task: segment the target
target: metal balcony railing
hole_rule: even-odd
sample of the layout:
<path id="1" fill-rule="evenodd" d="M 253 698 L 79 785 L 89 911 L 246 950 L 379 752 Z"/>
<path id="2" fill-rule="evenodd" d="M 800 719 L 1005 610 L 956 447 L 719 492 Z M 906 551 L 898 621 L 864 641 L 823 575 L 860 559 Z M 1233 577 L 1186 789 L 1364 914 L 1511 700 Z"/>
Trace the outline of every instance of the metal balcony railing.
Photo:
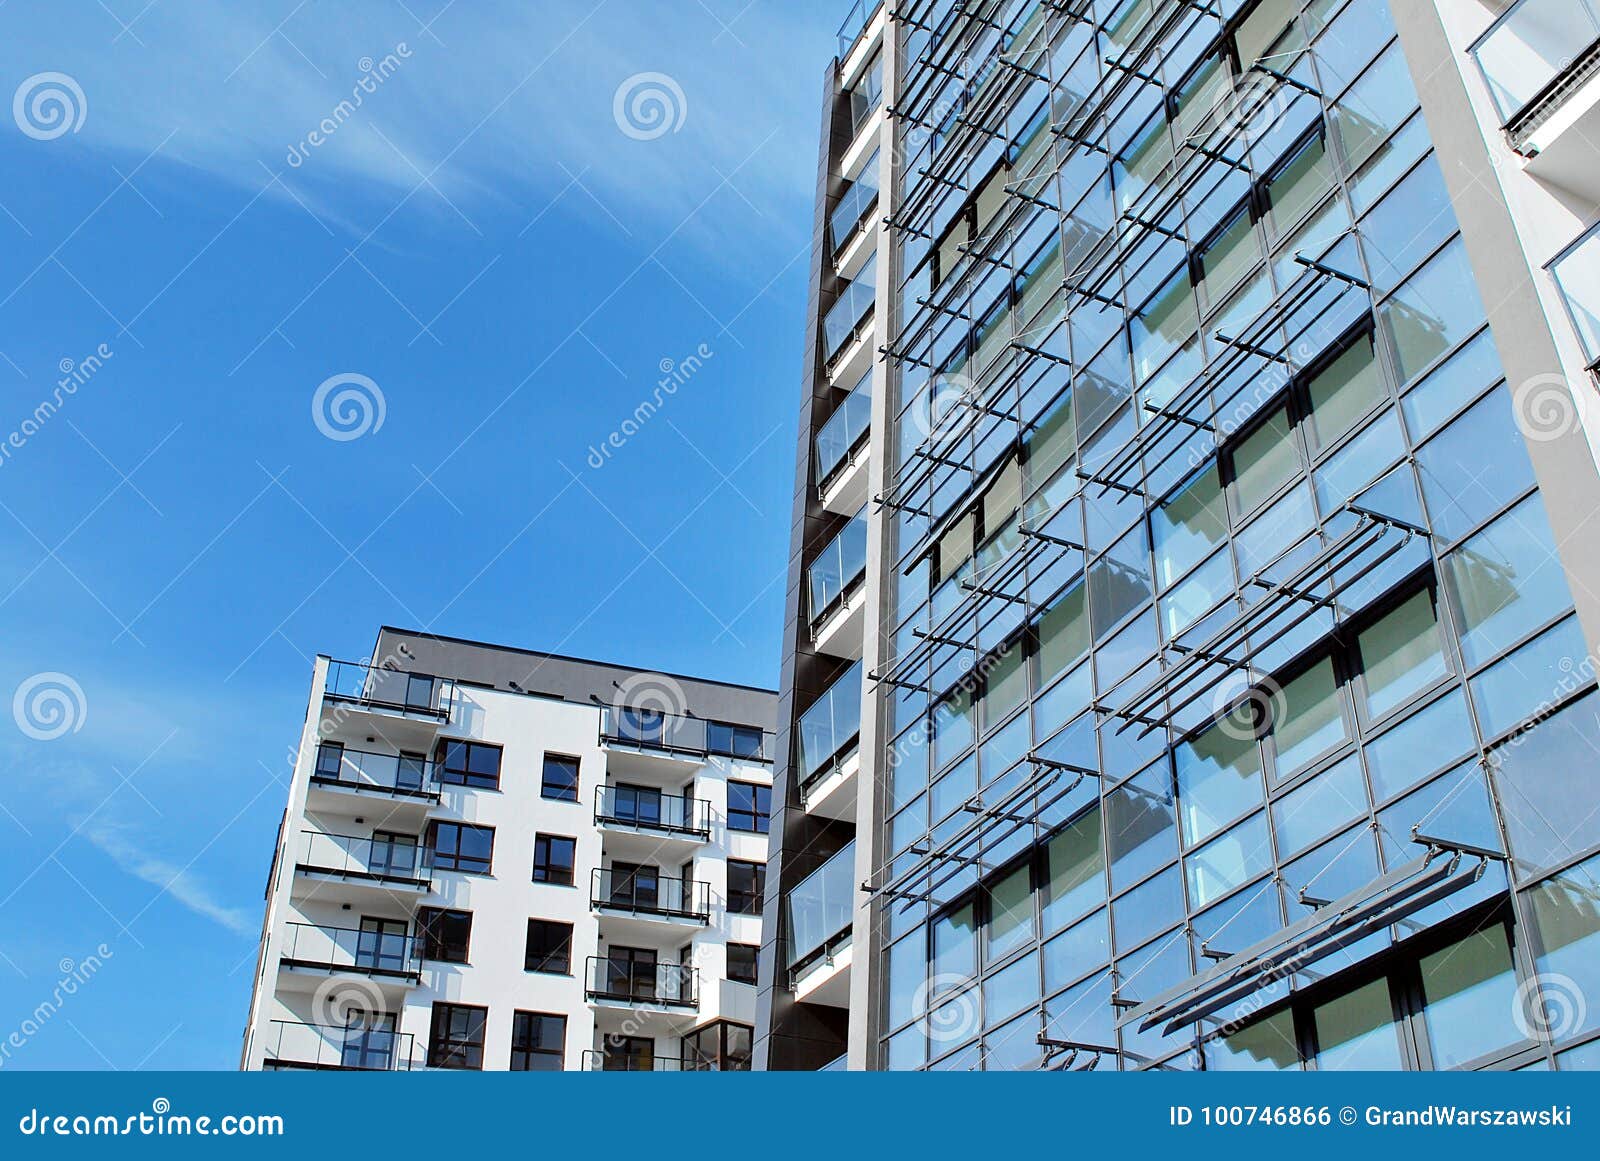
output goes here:
<path id="1" fill-rule="evenodd" d="M 789 892 L 785 900 L 785 915 L 789 938 L 788 966 L 792 969 L 814 958 L 852 927 L 855 898 L 855 847 L 852 841 Z"/>
<path id="2" fill-rule="evenodd" d="M 312 774 L 312 783 L 343 789 L 387 794 L 399 797 L 439 797 L 436 763 L 419 756 L 380 754 L 349 749 L 333 743 L 323 743 L 319 746 Z"/>
<path id="3" fill-rule="evenodd" d="M 1487 84 L 1503 123 L 1508 124 L 1550 89 L 1572 65 L 1588 56 L 1600 41 L 1600 0 L 1518 0 L 1469 48 Z"/>
<path id="4" fill-rule="evenodd" d="M 334 971 L 361 972 L 376 976 L 415 977 L 421 972 L 421 940 L 407 933 L 335 928 L 305 923 L 288 923 L 286 927 L 280 957 L 282 963 L 293 966 Z"/>
<path id="5" fill-rule="evenodd" d="M 824 319 L 824 334 L 827 360 L 831 363 L 862 330 L 874 307 L 876 294 L 876 253 L 863 267 L 854 280 L 844 287 L 835 303 L 830 307 Z"/>
<path id="6" fill-rule="evenodd" d="M 304 1069 L 376 1071 L 409 1070 L 413 1067 L 414 1035 L 394 1031 L 392 1016 L 363 1015 L 347 1026 L 338 1026 L 275 1020 L 265 1029 L 264 1061 L 267 1067 Z"/>
<path id="7" fill-rule="evenodd" d="M 799 718 L 797 731 L 799 783 L 802 787 L 822 776 L 852 753 L 858 744 L 861 724 L 862 664 L 858 662 L 848 670 Z"/>
<path id="8" fill-rule="evenodd" d="M 329 661 L 325 684 L 325 697 L 365 709 L 405 715 L 419 715 L 444 721 L 449 719 L 455 688 L 454 680 L 430 675 L 400 671 L 361 662 Z"/>
<path id="9" fill-rule="evenodd" d="M 1600 367 L 1600 227 L 1592 229 L 1551 264 L 1551 268 L 1585 352 L 1585 357 L 1591 370 Z"/>
<path id="10" fill-rule="evenodd" d="M 376 839 L 303 830 L 297 864 L 303 870 L 360 878 L 424 885 L 430 879 L 427 856 L 418 838 L 411 836 L 395 836 Z"/>
<path id="11" fill-rule="evenodd" d="M 626 912 L 632 915 L 708 922 L 710 914 L 710 889 L 708 883 L 666 874 L 654 868 L 623 869 L 596 868 L 592 874 L 591 904 L 595 909 Z"/>
<path id="12" fill-rule="evenodd" d="M 687 965 L 643 961 L 627 956 L 611 955 L 588 957 L 586 972 L 586 997 L 592 1000 L 650 1007 L 693 1009 L 698 1007 L 696 969 Z"/>
<path id="13" fill-rule="evenodd" d="M 838 31 L 839 58 L 842 60 L 849 56 L 856 43 L 866 31 L 881 4 L 881 0 L 857 0 L 851 6 Z"/>
<path id="14" fill-rule="evenodd" d="M 773 733 L 753 726 L 735 725 L 650 709 L 606 707 L 602 715 L 601 740 L 603 745 L 650 750 L 691 758 L 719 755 L 754 761 L 771 761 Z"/>
<path id="15" fill-rule="evenodd" d="M 583 1054 L 583 1069 L 587 1071 L 622 1071 L 626 1072 L 681 1071 L 693 1070 L 691 1065 L 680 1057 L 656 1055 L 652 1053 L 641 1053 L 619 1049 L 615 1050 L 586 1050 Z"/>
<path id="16" fill-rule="evenodd" d="M 809 620 L 813 631 L 835 610 L 866 576 L 868 529 L 866 511 L 864 507 L 818 555 L 808 568 Z"/>
<path id="17" fill-rule="evenodd" d="M 708 800 L 664 794 L 649 788 L 622 786 L 601 786 L 596 791 L 595 823 L 602 825 L 621 826 L 664 834 L 680 835 L 706 839 L 710 836 L 711 807 Z"/>
<path id="18" fill-rule="evenodd" d="M 872 373 L 869 369 L 840 405 L 818 430 L 815 440 L 816 478 L 819 486 L 824 485 L 836 475 L 866 438 L 870 430 L 872 406 L 871 389 Z"/>

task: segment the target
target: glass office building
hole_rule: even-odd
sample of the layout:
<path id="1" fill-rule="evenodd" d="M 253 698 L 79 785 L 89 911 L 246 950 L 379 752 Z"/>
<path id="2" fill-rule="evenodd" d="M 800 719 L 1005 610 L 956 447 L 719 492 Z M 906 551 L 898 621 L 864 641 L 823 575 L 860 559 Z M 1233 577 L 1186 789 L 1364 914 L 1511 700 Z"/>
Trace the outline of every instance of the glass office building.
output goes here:
<path id="1" fill-rule="evenodd" d="M 756 1053 L 757 1068 L 986 1069 L 1552 1069 L 1600 1064 L 1600 705 L 1591 655 L 1600 630 L 1593 529 L 1600 491 L 1589 434 L 1600 323 L 1599 189 L 1587 120 L 1600 95 L 1600 7 L 1578 0 L 1493 4 L 1374 0 L 910 0 L 853 9 L 825 78 L 822 146 Z"/>

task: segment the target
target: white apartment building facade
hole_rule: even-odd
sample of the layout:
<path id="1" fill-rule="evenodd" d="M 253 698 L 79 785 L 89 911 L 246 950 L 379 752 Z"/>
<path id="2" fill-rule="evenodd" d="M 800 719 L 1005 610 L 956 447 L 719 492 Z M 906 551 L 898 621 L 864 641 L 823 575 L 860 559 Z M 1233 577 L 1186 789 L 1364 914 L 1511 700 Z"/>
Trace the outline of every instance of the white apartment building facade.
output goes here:
<path id="1" fill-rule="evenodd" d="M 736 1070 L 750 1068 L 771 780 L 773 693 L 385 627 L 369 662 L 346 663 L 319 656 L 267 890 L 265 922 L 241 1064 L 246 1069 Z"/>

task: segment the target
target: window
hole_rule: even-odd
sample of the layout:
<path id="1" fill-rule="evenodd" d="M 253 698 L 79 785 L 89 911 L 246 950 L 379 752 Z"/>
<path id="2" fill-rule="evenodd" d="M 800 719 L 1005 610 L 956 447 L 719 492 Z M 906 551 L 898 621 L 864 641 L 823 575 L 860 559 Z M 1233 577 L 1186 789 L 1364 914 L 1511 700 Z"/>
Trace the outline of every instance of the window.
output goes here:
<path id="1" fill-rule="evenodd" d="M 544 758 L 541 793 L 544 798 L 562 801 L 576 802 L 578 798 L 579 774 L 579 762 L 577 758 L 546 754 Z"/>
<path id="2" fill-rule="evenodd" d="M 1471 934 L 1460 941 L 1421 960 L 1420 969 L 1432 1063 L 1435 1070 L 1457 1067 L 1524 1038 L 1516 1023 L 1522 1013 L 1506 926 L 1498 924 Z"/>
<path id="3" fill-rule="evenodd" d="M 758 982 L 758 962 L 759 946 L 729 942 L 727 946 L 727 978 L 732 981 L 753 984 Z"/>
<path id="4" fill-rule="evenodd" d="M 438 778 L 441 783 L 459 785 L 482 789 L 498 789 L 501 765 L 502 750 L 499 746 L 476 742 L 445 740 L 440 744 L 438 762 Z"/>
<path id="5" fill-rule="evenodd" d="M 1368 713 L 1373 719 L 1381 717 L 1447 674 L 1432 592 L 1424 590 L 1410 598 L 1360 635 L 1359 644 L 1363 665 Z"/>
<path id="6" fill-rule="evenodd" d="M 432 855 L 432 865 L 435 870 L 480 874 L 489 874 L 492 858 L 494 829 L 486 826 L 439 821 L 431 821 L 428 830 L 428 842 Z"/>
<path id="7" fill-rule="evenodd" d="M 764 888 L 764 864 L 728 859 L 727 868 L 728 887 L 727 894 L 729 912 L 735 914 L 762 915 Z"/>
<path id="8" fill-rule="evenodd" d="M 767 786 L 730 780 L 728 784 L 728 817 L 730 830 L 768 834 L 770 820 L 771 798 L 771 788 Z"/>
<path id="9" fill-rule="evenodd" d="M 566 1017 L 562 1015 L 523 1011 L 518 1011 L 514 1014 L 510 1063 L 510 1071 L 561 1071 L 564 1064 L 564 1046 L 566 1031 Z"/>
<path id="10" fill-rule="evenodd" d="M 1387 979 L 1379 979 L 1317 1008 L 1313 1017 L 1317 1035 L 1318 1049 L 1316 1060 L 1319 1071 L 1382 1071 L 1397 1070 L 1403 1067 L 1401 1044 Z"/>
<path id="11" fill-rule="evenodd" d="M 1299 469 L 1299 459 L 1286 410 L 1280 409 L 1260 427 L 1242 441 L 1232 454 L 1233 476 L 1232 494 L 1235 513 L 1240 516 L 1246 515 L 1281 488 Z"/>
<path id="12" fill-rule="evenodd" d="M 607 1035 L 605 1039 L 602 1058 L 602 1071 L 653 1071 L 655 1067 L 654 1041 L 648 1037 L 620 1035 Z"/>
<path id="13" fill-rule="evenodd" d="M 530 919 L 528 923 L 525 957 L 525 971 L 552 974 L 571 974 L 571 944 L 573 929 L 572 924 L 540 919 Z"/>
<path id="14" fill-rule="evenodd" d="M 683 1067 L 685 1071 L 748 1071 L 751 1066 L 753 1027 L 720 1020 L 683 1037 Z"/>
<path id="15" fill-rule="evenodd" d="M 748 759 L 759 759 L 763 757 L 764 747 L 764 734 L 760 728 L 719 722 L 710 722 L 707 726 L 707 748 L 709 753 Z"/>
<path id="16" fill-rule="evenodd" d="M 428 1062 L 429 1068 L 482 1070 L 487 1008 L 447 1003 L 435 1003 L 432 1008 L 432 1018 Z"/>
<path id="17" fill-rule="evenodd" d="M 320 780 L 338 781 L 341 776 L 345 748 L 342 742 L 323 742 L 319 744 L 313 777 Z"/>
<path id="18" fill-rule="evenodd" d="M 1274 719 L 1272 729 L 1277 759 L 1276 777 L 1281 780 L 1304 768 L 1332 747 L 1344 741 L 1347 735 L 1342 710 L 1342 700 L 1332 658 L 1327 658 L 1284 684 L 1271 701 Z"/>
<path id="19" fill-rule="evenodd" d="M 468 963 L 472 915 L 469 911 L 424 907 L 418 911 L 418 927 L 422 945 L 422 959 L 464 964 Z"/>
<path id="20" fill-rule="evenodd" d="M 570 886 L 574 884 L 575 839 L 570 837 L 540 834 L 536 836 L 532 881 L 558 885 Z"/>

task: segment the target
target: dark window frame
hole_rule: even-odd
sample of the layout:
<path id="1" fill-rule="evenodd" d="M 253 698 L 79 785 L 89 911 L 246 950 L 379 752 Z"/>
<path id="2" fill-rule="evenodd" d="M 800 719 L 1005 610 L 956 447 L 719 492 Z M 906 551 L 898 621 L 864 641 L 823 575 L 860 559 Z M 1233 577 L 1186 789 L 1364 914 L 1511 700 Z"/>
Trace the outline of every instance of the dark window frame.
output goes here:
<path id="1" fill-rule="evenodd" d="M 566 922 L 539 918 L 529 918 L 525 946 L 524 971 L 542 974 L 571 976 L 572 972 L 572 945 L 574 925 Z M 535 931 L 546 934 L 559 933 L 559 939 L 543 941 L 536 960 L 535 943 Z"/>
<path id="2" fill-rule="evenodd" d="M 420 945 L 420 958 L 437 962 L 469 964 L 472 921 L 472 911 L 428 906 L 419 909 L 417 916 L 417 933 Z M 456 947 L 455 941 L 439 930 L 439 922 L 456 923 L 465 919 L 465 933 L 459 944 L 459 954 L 450 954 Z"/>
<path id="3" fill-rule="evenodd" d="M 432 1068 L 481 1071 L 483 1067 L 483 1054 L 489 1011 L 488 1007 L 435 1001 L 432 1007 L 428 1053 L 428 1066 Z M 465 1030 L 458 1030 L 455 1022 L 459 1019 L 466 1021 Z"/>
<path id="4" fill-rule="evenodd" d="M 579 799 L 581 770 L 581 760 L 576 756 L 547 752 L 543 756 L 541 779 L 541 796 L 544 800 L 577 803 Z M 570 791 L 565 782 L 551 782 L 552 767 L 563 771 L 567 769 L 567 764 L 570 764 Z"/>
<path id="5" fill-rule="evenodd" d="M 474 789 L 499 790 L 504 748 L 498 744 L 462 739 L 447 739 L 440 740 L 436 753 L 436 779 L 440 784 L 464 786 Z M 480 752 L 494 754 L 494 769 L 492 774 L 474 768 L 474 759 Z"/>
<path id="6" fill-rule="evenodd" d="M 470 874 L 489 875 L 492 869 L 495 828 L 486 825 L 435 819 L 429 822 L 426 834 L 426 845 L 433 870 Z M 488 835 L 489 849 L 487 856 L 462 853 L 461 840 L 468 832 Z M 454 840 L 450 851 L 440 850 L 440 839 L 447 834 L 453 834 Z"/>
<path id="7" fill-rule="evenodd" d="M 727 978 L 731 981 L 755 985 L 758 981 L 760 945 L 730 942 L 726 944 L 727 960 Z M 736 971 L 734 950 L 738 948 L 740 970 Z M 742 970 L 747 955 L 748 961 L 748 975 Z"/>
<path id="8" fill-rule="evenodd" d="M 727 892 L 727 909 L 730 914 L 759 915 L 763 914 L 766 864 L 746 860 L 728 859 L 727 864 L 728 881 Z M 751 877 L 751 886 L 735 888 L 733 878 L 735 868 L 748 869 Z"/>
<path id="9" fill-rule="evenodd" d="M 550 1013 L 527 1010 L 516 1010 L 513 1015 L 509 1071 L 563 1071 L 565 1066 L 565 1045 L 567 1026 L 567 1015 L 560 1013 Z M 555 1021 L 559 1029 L 556 1047 L 550 1047 L 544 1043 L 545 1021 Z M 545 1061 L 554 1060 L 553 1068 L 547 1064 L 540 1067 L 533 1067 L 536 1061 Z"/>
<path id="10" fill-rule="evenodd" d="M 546 885 L 573 886 L 575 882 L 576 848 L 576 837 L 540 832 L 536 834 L 534 858 L 532 870 L 532 881 Z M 552 848 L 558 843 L 566 844 L 567 860 L 564 868 L 551 859 Z"/>

